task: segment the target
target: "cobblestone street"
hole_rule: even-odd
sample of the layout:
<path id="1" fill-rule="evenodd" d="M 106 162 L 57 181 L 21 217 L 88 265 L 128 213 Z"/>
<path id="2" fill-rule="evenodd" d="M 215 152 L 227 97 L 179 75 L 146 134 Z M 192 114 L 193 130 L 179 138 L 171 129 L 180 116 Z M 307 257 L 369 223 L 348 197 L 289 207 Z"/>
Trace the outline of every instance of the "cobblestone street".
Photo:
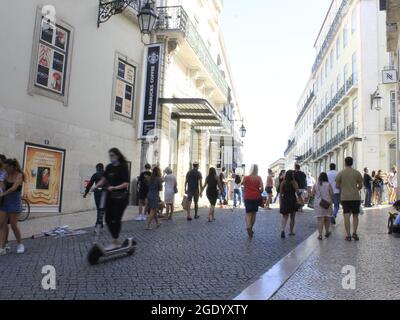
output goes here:
<path id="1" fill-rule="evenodd" d="M 298 214 L 296 236 L 282 240 L 279 236 L 279 228 L 280 214 L 275 210 L 270 212 L 262 211 L 258 214 L 255 230 L 255 237 L 249 241 L 244 226 L 244 210 L 237 210 L 233 213 L 229 210 L 218 210 L 216 223 L 206 223 L 206 210 L 201 210 L 201 220 L 188 222 L 181 213 L 171 222 L 164 222 L 159 230 L 145 231 L 143 223 L 131 221 L 123 224 L 123 237 L 133 236 L 139 243 L 134 256 L 112 260 L 90 268 L 85 258 L 93 242 L 92 232 L 80 236 L 60 238 L 42 238 L 25 241 L 26 252 L 23 256 L 15 254 L 15 243 L 12 243 L 13 253 L 0 257 L 0 299 L 159 299 L 163 300 L 176 299 L 232 299 L 315 231 L 315 222 L 311 212 Z M 41 270 L 44 265 L 53 265 L 56 269 L 57 289 L 53 291 L 44 291 L 41 285 L 42 277 Z M 103 236 L 109 236 L 106 231 Z"/>
<path id="2" fill-rule="evenodd" d="M 359 242 L 344 242 L 344 232 L 343 223 L 336 228 L 331 238 L 327 241 L 323 241 L 317 245 L 314 251 L 272 298 L 274 300 L 288 299 L 293 300 L 361 300 L 400 299 L 400 277 L 398 276 L 400 255 L 400 244 L 399 239 L 387 233 L 387 209 L 380 210 L 368 210 L 365 215 L 360 218 Z M 346 274 L 342 274 L 342 269 L 346 266 L 355 267 L 355 289 L 343 289 L 342 281 Z"/>

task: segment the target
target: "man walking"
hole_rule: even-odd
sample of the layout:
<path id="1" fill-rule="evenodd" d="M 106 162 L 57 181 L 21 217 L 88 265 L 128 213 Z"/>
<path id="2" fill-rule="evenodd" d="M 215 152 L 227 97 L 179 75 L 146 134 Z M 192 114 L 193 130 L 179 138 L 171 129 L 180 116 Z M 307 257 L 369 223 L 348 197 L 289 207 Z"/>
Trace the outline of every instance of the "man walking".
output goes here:
<path id="1" fill-rule="evenodd" d="M 370 169 L 366 168 L 364 170 L 363 182 L 364 186 L 365 196 L 364 207 L 368 208 L 371 207 L 372 207 L 371 201 L 372 193 L 372 179 L 370 175 L 369 174 L 369 170 Z"/>
<path id="2" fill-rule="evenodd" d="M 188 198 L 187 218 L 188 222 L 192 220 L 191 215 L 191 206 L 192 200 L 194 201 L 195 219 L 199 219 L 198 210 L 198 203 L 200 194 L 200 190 L 203 188 L 202 183 L 202 176 L 199 170 L 199 163 L 194 161 L 193 165 L 193 169 L 188 172 L 186 176 L 185 185 L 185 192 Z"/>
<path id="3" fill-rule="evenodd" d="M 309 196 L 311 195 L 313 187 L 314 187 L 315 183 L 315 179 L 312 175 L 311 172 L 308 172 L 307 179 L 307 192 Z"/>
<path id="4" fill-rule="evenodd" d="M 97 227 L 99 227 L 103 228 L 104 224 L 104 208 L 100 208 L 102 192 L 102 188 L 95 188 L 94 191 L 94 198 L 97 211 L 97 217 L 95 227 L 95 231 L 97 231 Z M 86 187 L 85 192 L 82 198 L 86 198 L 92 187 L 97 185 L 103 177 L 104 175 L 104 166 L 101 162 L 96 165 L 96 171 L 92 176 L 87 186 Z"/>
<path id="5" fill-rule="evenodd" d="M 265 190 L 268 196 L 267 201 L 267 205 L 266 209 L 269 210 L 271 210 L 271 206 L 273 201 L 273 196 L 274 178 L 274 174 L 272 170 L 270 169 L 268 169 L 268 176 L 266 182 L 266 186 Z"/>
<path id="6" fill-rule="evenodd" d="M 294 178 L 298 185 L 299 189 L 297 196 L 303 200 L 303 196 L 305 191 L 307 187 L 307 178 L 306 174 L 302 171 L 300 170 L 301 168 L 299 164 L 295 164 Z M 303 212 L 303 208 L 301 207 L 299 211 L 302 212 Z"/>
<path id="7" fill-rule="evenodd" d="M 139 221 L 146 221 L 146 216 L 148 209 L 147 201 L 148 187 L 151 175 L 152 175 L 151 167 L 150 163 L 145 165 L 145 170 L 141 173 L 138 179 L 138 187 L 139 209 L 139 214 L 137 218 L 134 220 Z"/>
<path id="8" fill-rule="evenodd" d="M 330 171 L 327 172 L 328 180 L 332 188 L 334 195 L 333 200 L 334 208 L 333 213 L 331 218 L 331 222 L 334 226 L 336 224 L 336 220 L 338 212 L 339 212 L 340 204 L 340 191 L 336 186 L 336 180 L 338 173 L 336 169 L 336 164 L 332 163 L 331 165 L 330 163 Z"/>
<path id="9" fill-rule="evenodd" d="M 352 168 L 353 164 L 353 158 L 347 157 L 345 160 L 345 169 L 340 172 L 336 178 L 336 187 L 340 190 L 341 202 L 343 208 L 344 220 L 346 235 L 346 241 L 352 241 L 353 238 L 357 242 L 359 239 L 357 232 L 359 221 L 360 208 L 361 202 L 361 198 L 360 191 L 363 186 L 363 178 L 360 172 Z M 353 217 L 353 233 L 351 236 L 351 225 L 350 218 L 351 214 Z"/>

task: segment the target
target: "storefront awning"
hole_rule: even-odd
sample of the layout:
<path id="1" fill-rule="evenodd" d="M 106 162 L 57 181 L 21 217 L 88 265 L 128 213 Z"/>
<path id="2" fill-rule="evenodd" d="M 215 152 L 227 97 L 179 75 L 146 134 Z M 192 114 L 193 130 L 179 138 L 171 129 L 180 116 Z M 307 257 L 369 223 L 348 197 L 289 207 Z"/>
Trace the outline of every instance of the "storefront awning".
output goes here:
<path id="1" fill-rule="evenodd" d="M 190 98 L 162 98 L 158 100 L 160 104 L 169 104 L 173 105 L 172 114 L 172 118 L 179 119 L 192 120 L 193 127 L 200 130 L 208 130 L 210 129 L 217 130 L 222 127 L 222 120 L 220 115 L 210 103 L 206 99 Z"/>

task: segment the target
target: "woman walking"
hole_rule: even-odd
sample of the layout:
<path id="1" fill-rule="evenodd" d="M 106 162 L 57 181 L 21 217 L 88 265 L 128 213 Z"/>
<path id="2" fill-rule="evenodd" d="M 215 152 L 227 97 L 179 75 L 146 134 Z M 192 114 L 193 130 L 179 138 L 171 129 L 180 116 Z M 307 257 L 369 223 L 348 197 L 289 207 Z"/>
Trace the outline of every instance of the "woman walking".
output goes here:
<path id="1" fill-rule="evenodd" d="M 257 212 L 262 200 L 261 195 L 263 191 L 263 183 L 261 178 L 258 174 L 258 167 L 255 163 L 251 169 L 249 176 L 244 177 L 243 186 L 244 186 L 245 200 L 246 218 L 246 222 L 247 232 L 250 238 L 253 237 L 254 233 L 253 228 L 256 220 L 256 216 Z"/>
<path id="2" fill-rule="evenodd" d="M 297 196 L 299 189 L 298 185 L 294 178 L 294 171 L 290 170 L 286 172 L 285 177 L 280 186 L 280 213 L 282 214 L 281 227 L 281 239 L 286 237 L 285 233 L 287 222 L 290 215 L 290 229 L 289 236 L 294 236 L 295 217 L 298 209 Z"/>
<path id="3" fill-rule="evenodd" d="M 234 201 L 234 206 L 235 208 L 237 207 L 237 203 L 239 200 L 239 209 L 242 205 L 242 180 L 240 176 L 236 174 L 235 173 L 234 184 L 234 188 L 233 186 L 234 191 L 233 195 Z"/>
<path id="4" fill-rule="evenodd" d="M 112 243 L 105 248 L 106 251 L 114 250 L 121 246 L 121 242 L 119 238 L 122 225 L 122 217 L 127 206 L 128 206 L 129 198 L 128 190 L 130 182 L 129 170 L 127 160 L 118 148 L 113 148 L 109 150 L 110 163 L 106 168 L 103 178 L 99 182 L 94 188 L 100 188 L 107 185 L 107 192 L 108 190 L 105 213 L 105 221 L 112 237 Z"/>
<path id="5" fill-rule="evenodd" d="M 314 209 L 315 215 L 318 220 L 318 231 L 319 233 L 318 240 L 323 240 L 323 230 L 325 226 L 325 238 L 327 238 L 331 235 L 330 228 L 330 219 L 332 215 L 333 191 L 332 187 L 329 182 L 327 174 L 324 172 L 322 172 L 319 177 L 317 182 L 314 186 L 311 193 L 314 197 Z"/>
<path id="6" fill-rule="evenodd" d="M 216 221 L 215 216 L 215 208 L 217 200 L 219 196 L 218 191 L 218 187 L 222 193 L 223 187 L 223 186 L 217 173 L 215 168 L 211 167 L 209 170 L 209 174 L 206 178 L 205 183 L 201 191 L 201 195 L 205 189 L 207 188 L 206 195 L 209 201 L 210 205 L 208 217 L 208 222 Z"/>
<path id="7" fill-rule="evenodd" d="M 16 159 L 7 159 L 3 162 L 3 166 L 6 173 L 6 176 L 3 182 L 3 192 L 0 193 L 0 255 L 6 254 L 5 244 L 6 244 L 8 232 L 8 222 L 9 222 L 15 236 L 17 243 L 17 253 L 20 254 L 24 253 L 25 249 L 23 243 L 22 245 L 21 233 L 18 226 L 18 218 L 21 211 L 21 197 L 22 187 L 24 180 L 24 175 L 20 165 Z"/>
<path id="8" fill-rule="evenodd" d="M 164 200 L 166 208 L 166 218 L 171 221 L 174 211 L 175 195 L 178 191 L 177 186 L 177 179 L 172 170 L 169 167 L 165 169 L 164 184 L 165 182 L 164 199 Z"/>
<path id="9" fill-rule="evenodd" d="M 162 183 L 161 172 L 159 167 L 154 167 L 152 173 L 149 183 L 147 196 L 150 213 L 147 220 L 147 225 L 146 230 L 151 230 L 151 224 L 154 218 L 157 228 L 160 227 L 160 224 L 157 217 L 158 213 L 158 208 L 159 210 L 161 200 L 159 195 L 162 190 Z"/>

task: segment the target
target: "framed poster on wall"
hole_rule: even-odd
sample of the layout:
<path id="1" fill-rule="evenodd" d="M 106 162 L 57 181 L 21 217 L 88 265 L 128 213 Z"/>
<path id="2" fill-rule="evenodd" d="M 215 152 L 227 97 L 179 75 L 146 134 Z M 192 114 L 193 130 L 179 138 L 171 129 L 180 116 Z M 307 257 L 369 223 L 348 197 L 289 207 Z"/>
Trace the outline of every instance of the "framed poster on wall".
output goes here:
<path id="1" fill-rule="evenodd" d="M 65 158 L 65 150 L 51 147 L 25 143 L 23 167 L 25 177 L 25 181 L 23 189 L 23 195 L 30 204 L 33 212 L 61 212 L 64 168 Z"/>

